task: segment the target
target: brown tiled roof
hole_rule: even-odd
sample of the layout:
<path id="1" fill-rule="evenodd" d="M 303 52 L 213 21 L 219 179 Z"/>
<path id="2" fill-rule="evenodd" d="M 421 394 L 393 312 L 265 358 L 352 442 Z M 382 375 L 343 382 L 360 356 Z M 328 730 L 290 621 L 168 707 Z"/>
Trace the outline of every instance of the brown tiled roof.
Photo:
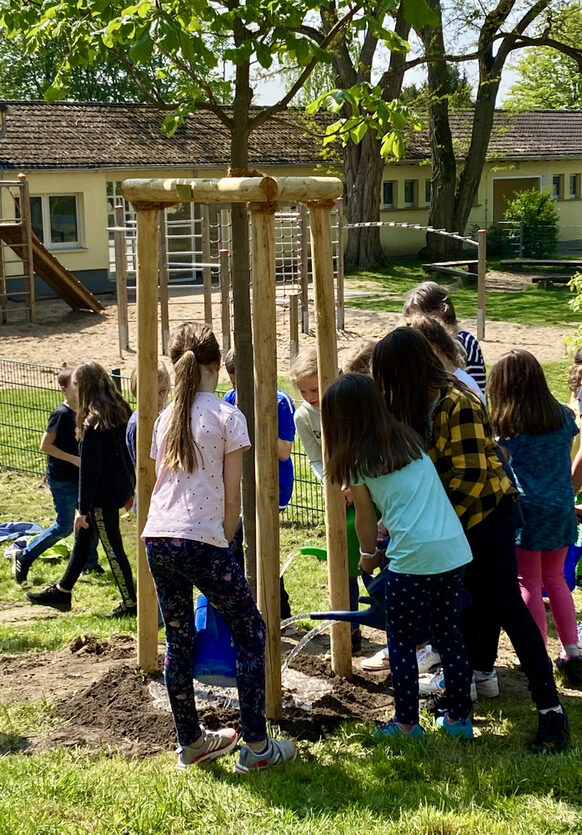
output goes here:
<path id="1" fill-rule="evenodd" d="M 62 102 L 50 105 L 43 102 L 8 102 L 0 102 L 0 110 L 4 109 L 4 132 L 0 131 L 0 169 L 31 168 L 95 168 L 113 166 L 130 167 L 183 166 L 194 167 L 199 165 L 228 164 L 230 138 L 226 128 L 213 113 L 200 110 L 171 136 L 164 135 L 161 129 L 165 114 L 158 109 L 138 104 L 119 104 L 84 102 Z M 297 115 L 281 114 L 251 133 L 249 144 L 250 166 L 293 164 L 310 164 L 319 161 L 319 143 L 302 128 Z"/>
<path id="2" fill-rule="evenodd" d="M 62 102 L 50 105 L 43 102 L 0 102 L 0 110 L 4 108 L 4 132 L 0 131 L 0 169 L 33 168 L 64 168 L 133 167 L 226 165 L 229 161 L 229 136 L 226 129 L 214 114 L 200 110 L 169 138 L 160 130 L 165 115 L 157 109 L 139 104 L 108 104 L 89 102 Z M 489 158 L 541 158 L 582 157 L 582 111 L 530 111 L 519 113 L 496 111 L 489 149 Z M 265 123 L 249 137 L 249 162 L 251 166 L 314 164 L 321 161 L 319 143 L 302 128 L 298 112 L 288 112 Z M 472 113 L 455 112 L 449 117 L 459 156 L 467 149 L 472 123 Z M 430 153 L 428 134 L 426 130 L 408 137 L 405 157 L 410 160 L 429 158 Z"/>

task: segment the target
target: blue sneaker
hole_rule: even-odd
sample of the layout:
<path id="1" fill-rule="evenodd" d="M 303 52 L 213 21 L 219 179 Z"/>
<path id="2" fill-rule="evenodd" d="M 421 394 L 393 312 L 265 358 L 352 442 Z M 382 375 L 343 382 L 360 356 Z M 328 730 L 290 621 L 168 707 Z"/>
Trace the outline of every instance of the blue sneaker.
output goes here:
<path id="1" fill-rule="evenodd" d="M 398 736 L 420 738 L 425 738 L 425 733 L 423 729 L 418 723 L 414 725 L 410 731 L 406 731 L 402 729 L 396 718 L 394 718 L 385 723 L 378 723 L 375 728 L 373 734 L 377 740 L 382 740 L 388 737 Z"/>
<path id="2" fill-rule="evenodd" d="M 436 721 L 437 727 L 445 731 L 450 737 L 460 737 L 466 739 L 474 739 L 472 720 L 470 718 L 457 720 L 450 722 L 448 720 L 448 712 L 446 712 L 444 716 L 438 717 Z"/>

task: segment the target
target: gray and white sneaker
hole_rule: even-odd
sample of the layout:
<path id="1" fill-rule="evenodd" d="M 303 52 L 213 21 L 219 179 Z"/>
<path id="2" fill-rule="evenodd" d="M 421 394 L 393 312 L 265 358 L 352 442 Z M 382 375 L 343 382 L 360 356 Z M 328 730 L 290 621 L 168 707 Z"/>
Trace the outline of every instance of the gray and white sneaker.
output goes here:
<path id="1" fill-rule="evenodd" d="M 424 698 L 434 696 L 442 695 L 446 692 L 444 675 L 442 667 L 431 673 L 427 673 L 419 675 L 419 697 Z M 472 702 L 477 700 L 477 690 L 474 679 L 471 681 L 470 693 Z"/>
<path id="2" fill-rule="evenodd" d="M 294 760 L 297 754 L 297 748 L 296 743 L 292 740 L 276 740 L 272 738 L 268 738 L 268 745 L 266 751 L 260 753 L 256 753 L 246 745 L 242 746 L 238 762 L 234 765 L 234 771 L 240 773 L 247 773 L 251 770 L 257 769 L 261 769 L 287 761 Z"/>
<path id="3" fill-rule="evenodd" d="M 17 584 L 21 584 L 26 581 L 31 564 L 23 558 L 23 549 L 17 548 L 12 549 L 12 575 Z"/>
<path id="4" fill-rule="evenodd" d="M 234 728 L 225 728 L 217 731 L 210 731 L 202 728 L 204 740 L 201 746 L 192 746 L 188 745 L 179 747 L 176 752 L 179 755 L 176 767 L 179 769 L 185 769 L 192 765 L 202 765 L 230 752 L 235 746 L 239 736 Z"/>
<path id="5" fill-rule="evenodd" d="M 434 651 L 431 645 L 427 643 L 424 647 L 417 651 L 416 655 L 419 674 L 427 673 L 434 667 L 441 664 L 441 658 L 439 653 Z"/>
<path id="6" fill-rule="evenodd" d="M 499 683 L 497 673 L 495 669 L 490 672 L 484 672 L 475 670 L 473 676 L 473 680 L 475 684 L 478 698 L 494 698 L 498 697 L 500 692 L 499 687 Z"/>

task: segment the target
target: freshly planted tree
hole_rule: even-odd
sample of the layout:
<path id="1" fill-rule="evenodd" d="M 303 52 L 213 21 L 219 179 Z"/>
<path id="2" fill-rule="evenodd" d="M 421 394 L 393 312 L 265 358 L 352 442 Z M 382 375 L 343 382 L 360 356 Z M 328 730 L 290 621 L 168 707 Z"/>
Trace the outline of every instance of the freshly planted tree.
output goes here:
<path id="1" fill-rule="evenodd" d="M 508 201 L 505 211 L 505 220 L 520 224 L 522 232 L 522 251 L 524 257 L 535 258 L 547 258 L 555 253 L 559 237 L 559 216 L 551 194 L 533 188 L 516 193 L 514 198 Z"/>

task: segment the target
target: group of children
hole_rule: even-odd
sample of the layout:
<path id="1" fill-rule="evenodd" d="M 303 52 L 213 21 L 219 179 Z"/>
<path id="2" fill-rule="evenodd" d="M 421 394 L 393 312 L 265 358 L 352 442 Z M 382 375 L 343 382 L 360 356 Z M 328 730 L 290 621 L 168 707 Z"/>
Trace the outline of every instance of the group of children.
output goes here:
<path id="1" fill-rule="evenodd" d="M 499 693 L 495 664 L 501 627 L 513 643 L 538 711 L 536 751 L 562 751 L 569 737 L 568 720 L 558 696 L 547 651 L 542 583 L 547 591 L 563 649 L 556 663 L 574 683 L 582 680 L 573 601 L 563 577 L 564 557 L 576 533 L 569 452 L 577 429 L 572 414 L 551 396 L 540 365 L 528 351 L 513 350 L 494 363 L 488 386 L 490 413 L 484 405 L 485 367 L 477 341 L 458 327 L 452 302 L 443 288 L 427 281 L 407 296 L 404 323 L 375 344 L 370 341 L 347 357 L 337 379 L 320 398 L 315 350 L 307 348 L 295 360 L 290 375 L 303 400 L 296 412 L 288 395 L 278 391 L 280 507 L 290 501 L 293 479 L 290 457 L 295 427 L 317 477 L 340 485 L 354 511 L 361 570 L 368 573 L 385 564 L 388 646 L 375 668 L 391 668 L 395 697 L 395 717 L 377 727 L 378 737 L 425 734 L 419 722 L 419 667 L 426 658 L 441 661 L 443 672 L 428 676 L 445 695 L 446 709 L 436 722 L 448 735 L 472 738 L 471 693 L 490 696 Z M 215 395 L 222 356 L 212 330 L 186 323 L 173 334 L 169 349 L 175 376 L 174 399 L 155 421 L 151 452 L 156 464 L 156 480 L 143 537 L 166 629 L 165 677 L 179 743 L 178 767 L 205 763 L 234 749 L 238 738 L 234 729 L 206 730 L 199 724 L 192 685 L 193 593 L 196 586 L 227 620 L 237 652 L 237 677 L 244 742 L 235 770 L 243 772 L 295 758 L 295 742 L 270 738 L 266 731 L 264 665 L 265 627 L 246 581 L 240 553 L 240 486 L 243 452 L 250 447 L 245 418 L 237 407 L 233 355 L 226 358 L 234 389 L 223 399 Z M 55 457 L 79 470 L 79 502 L 75 520 L 76 542 L 63 578 L 44 592 L 28 595 L 30 601 L 69 611 L 73 586 L 85 565 L 96 533 L 102 542 L 123 599 L 121 614 L 136 608 L 133 580 L 119 532 L 119 508 L 132 506 L 135 483 L 135 417 L 101 366 L 84 362 L 63 387 L 68 420 L 74 414 L 81 452 L 71 443 Z M 22 583 L 33 559 L 25 552 L 14 556 L 14 577 Z M 158 407 L 161 411 L 169 389 L 169 375 L 160 367 Z M 325 471 L 321 443 L 323 428 L 329 461 Z M 378 548 L 379 537 L 388 540 L 384 555 Z M 282 612 L 289 605 L 281 584 Z"/>

